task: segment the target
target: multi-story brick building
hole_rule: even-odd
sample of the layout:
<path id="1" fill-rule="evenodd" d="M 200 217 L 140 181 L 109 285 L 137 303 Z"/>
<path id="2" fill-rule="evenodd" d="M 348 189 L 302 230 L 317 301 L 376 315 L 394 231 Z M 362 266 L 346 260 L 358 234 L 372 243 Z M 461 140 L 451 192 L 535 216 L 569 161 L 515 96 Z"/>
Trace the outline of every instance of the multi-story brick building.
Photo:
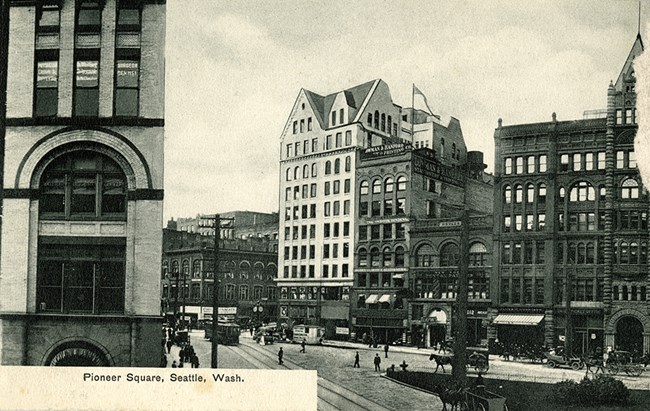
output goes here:
<path id="1" fill-rule="evenodd" d="M 277 321 L 277 296 L 275 282 L 277 275 L 277 253 L 274 249 L 277 243 L 266 238 L 255 237 L 244 239 L 221 239 L 219 245 L 219 291 L 218 296 L 219 316 L 242 324 Z M 213 317 L 214 257 L 214 238 L 209 236 L 170 229 L 163 229 L 162 285 L 162 309 L 166 316 L 171 317 L 184 318 L 193 324 Z M 261 312 L 252 308 L 262 307 Z"/>
<path id="2" fill-rule="evenodd" d="M 490 214 L 493 189 L 490 177 L 483 174 L 482 154 L 477 152 L 466 153 L 464 142 L 450 159 L 437 159 L 434 151 L 428 148 L 413 149 L 410 143 L 395 144 L 372 147 L 359 152 L 357 165 L 358 203 L 355 279 L 352 302 L 352 323 L 356 337 L 371 336 L 378 342 L 392 342 L 402 338 L 407 343 L 430 345 L 445 341 L 447 334 L 451 335 L 452 317 L 451 308 L 455 301 L 457 287 L 459 252 L 460 216 L 465 204 L 472 214 Z M 490 271 L 481 266 L 471 270 L 472 296 L 481 301 L 482 306 L 471 306 L 485 316 L 489 302 L 486 288 L 489 283 Z M 491 245 L 489 225 L 472 225 L 472 250 L 483 255 L 477 262 L 486 263 L 486 244 Z M 483 336 L 474 326 L 472 336 L 483 340 Z M 471 169 L 474 178 L 469 178 Z"/>
<path id="3" fill-rule="evenodd" d="M 157 223 L 162 223 L 165 1 L 62 0 L 58 1 L 11 1 L 7 106 L 7 116 L 0 291 L 0 363 L 10 365 L 158 366 L 160 359 L 160 326 L 159 277 L 162 236 Z"/>
<path id="4" fill-rule="evenodd" d="M 280 182 L 279 273 L 278 277 L 280 316 L 299 323 L 319 323 L 327 327 L 329 338 L 335 338 L 337 331 L 345 339 L 349 332 L 349 300 L 353 279 L 352 267 L 354 262 L 353 243 L 355 237 L 354 220 L 356 213 L 355 190 L 355 168 L 357 160 L 357 149 L 399 140 L 400 107 L 393 104 L 388 87 L 382 80 L 374 80 L 352 88 L 324 96 L 302 89 L 298 95 L 281 136 Z"/>
<path id="5" fill-rule="evenodd" d="M 278 226 L 278 213 L 266 213 L 247 211 L 233 211 L 219 214 L 223 220 L 220 234 L 222 238 L 240 238 L 265 237 L 271 240 L 277 240 Z M 174 223 L 177 230 L 191 232 L 195 232 L 205 235 L 214 236 L 214 225 L 213 215 L 206 215 L 200 214 L 192 218 L 178 218 Z"/>
<path id="6" fill-rule="evenodd" d="M 615 84 L 610 84 L 607 93 L 607 110 L 600 116 L 591 111 L 588 119 L 559 122 L 554 113 L 550 122 L 505 126 L 500 121 L 494 135 L 496 156 L 494 252 L 497 280 L 490 285 L 496 309 L 491 314 L 490 336 L 504 344 L 527 343 L 558 345 L 569 336 L 574 353 L 586 353 L 609 346 L 640 352 L 650 351 L 650 319 L 647 300 L 648 284 L 648 196 L 637 169 L 634 142 L 637 126 L 634 59 L 643 52 L 642 39 L 638 36 Z"/>

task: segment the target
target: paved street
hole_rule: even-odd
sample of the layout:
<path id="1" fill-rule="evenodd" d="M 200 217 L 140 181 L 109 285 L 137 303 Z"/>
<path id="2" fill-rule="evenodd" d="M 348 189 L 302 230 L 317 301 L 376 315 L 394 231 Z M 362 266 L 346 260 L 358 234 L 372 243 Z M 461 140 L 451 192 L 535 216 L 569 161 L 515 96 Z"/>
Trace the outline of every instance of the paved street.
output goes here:
<path id="1" fill-rule="evenodd" d="M 306 353 L 300 353 L 300 344 L 279 343 L 263 346 L 254 343 L 248 333 L 242 333 L 239 347 L 219 346 L 219 368 L 238 368 L 253 369 L 258 367 L 241 356 L 252 350 L 265 353 L 274 363 L 280 345 L 285 351 L 284 359 L 301 368 L 317 370 L 319 376 L 346 388 L 359 395 L 393 410 L 413 409 L 418 410 L 440 410 L 441 406 L 438 398 L 430 394 L 406 387 L 381 377 L 381 373 L 374 372 L 372 361 L 375 354 L 380 354 L 382 372 L 393 363 L 396 367 L 405 360 L 409 365 L 409 370 L 433 370 L 436 366 L 428 359 L 431 350 L 419 350 L 408 347 L 391 347 L 386 359 L 382 347 L 371 349 L 364 345 L 330 342 L 338 346 L 306 346 Z M 498 377 L 505 379 L 552 383 L 569 378 L 578 380 L 583 377 L 585 372 L 566 369 L 549 369 L 542 365 L 520 362 L 504 361 L 493 356 L 490 359 L 490 370 L 485 376 L 488 388 L 498 392 L 498 385 L 490 386 L 489 379 Z M 211 343 L 204 339 L 202 331 L 192 331 L 191 341 L 199 357 L 201 368 L 209 368 Z M 650 389 L 650 373 L 637 378 L 617 376 L 630 388 L 643 389 Z M 361 369 L 356 369 L 352 367 L 356 350 L 360 355 Z M 173 347 L 168 363 L 170 367 L 172 359 L 178 360 L 178 347 Z M 477 375 L 473 370 L 469 372 L 470 377 Z M 446 372 L 452 372 L 449 367 Z"/>

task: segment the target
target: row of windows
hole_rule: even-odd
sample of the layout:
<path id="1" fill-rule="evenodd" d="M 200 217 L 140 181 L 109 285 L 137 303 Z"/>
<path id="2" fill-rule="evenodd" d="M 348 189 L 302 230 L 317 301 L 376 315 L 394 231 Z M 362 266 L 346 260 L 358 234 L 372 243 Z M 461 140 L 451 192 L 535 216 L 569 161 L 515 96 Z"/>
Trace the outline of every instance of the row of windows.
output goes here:
<path id="1" fill-rule="evenodd" d="M 388 272 L 380 272 L 376 273 L 356 273 L 356 281 L 357 287 L 364 288 L 393 288 L 395 287 L 400 288 L 404 286 L 403 274 L 395 274 Z"/>
<path id="2" fill-rule="evenodd" d="M 319 152 L 318 148 L 319 144 L 319 139 L 316 137 L 309 140 L 304 140 L 286 144 L 286 158 L 302 155 Z M 330 150 L 334 148 L 348 147 L 352 145 L 352 131 L 349 130 L 345 132 L 345 141 L 343 141 L 343 133 L 339 132 L 334 135 L 326 135 L 323 144 L 323 150 Z M 294 131 L 296 126 L 294 121 Z"/>
<path id="3" fill-rule="evenodd" d="M 644 230 L 644 231 L 648 229 L 648 212 L 641 212 L 637 210 L 618 210 L 615 214 L 615 219 L 614 223 L 616 229 L 623 230 Z"/>
<path id="4" fill-rule="evenodd" d="M 539 241 L 522 241 L 506 242 L 502 243 L 501 261 L 504 264 L 545 264 L 545 242 L 541 240 Z"/>
<path id="5" fill-rule="evenodd" d="M 543 173 L 547 171 L 547 155 L 541 155 L 537 156 L 531 155 L 526 157 L 508 157 L 504 158 L 504 172 L 506 175 L 515 174 L 524 174 L 524 170 L 530 174 L 538 172 Z M 524 162 L 526 162 L 526 166 L 524 166 Z M 514 164 L 514 170 L 513 167 L 513 162 Z"/>
<path id="6" fill-rule="evenodd" d="M 301 179 L 314 178 L 318 177 L 318 163 L 312 163 L 311 165 L 307 164 L 303 165 L 302 170 L 300 166 L 296 166 L 292 169 L 291 167 L 287 168 L 285 172 L 285 180 L 289 181 Z M 341 171 L 341 159 L 336 158 L 333 163 L 333 172 L 332 169 L 332 162 L 329 160 L 325 162 L 325 175 L 335 174 L 339 174 Z M 345 156 L 345 172 L 351 172 L 351 156 Z"/>
<path id="7" fill-rule="evenodd" d="M 458 283 L 458 276 L 456 272 L 443 272 L 416 278 L 414 282 L 413 290 L 415 298 L 440 299 L 454 299 L 457 295 Z M 468 273 L 468 283 L 467 287 L 469 299 L 489 299 L 490 295 L 489 291 L 490 285 L 489 273 L 473 270 Z"/>
<path id="8" fill-rule="evenodd" d="M 99 107 L 100 47 L 102 5 L 97 1 L 86 0 L 79 3 L 76 14 L 73 91 L 73 116 L 97 116 Z M 138 115 L 139 95 L 141 10 L 136 2 L 118 2 L 116 34 L 114 94 L 114 104 L 113 111 L 115 116 L 134 117 Z M 34 117 L 55 117 L 58 113 L 60 8 L 55 5 L 40 5 L 36 29 L 35 76 L 34 89 Z"/>
<path id="9" fill-rule="evenodd" d="M 569 213 L 567 221 L 565 218 L 565 213 L 558 213 L 558 231 L 591 231 L 602 230 L 605 226 L 605 214 L 601 212 L 598 216 L 598 220 L 596 220 L 596 214 L 591 212 L 581 212 L 577 213 Z"/>
<path id="10" fill-rule="evenodd" d="M 636 124 L 638 119 L 638 114 L 636 109 L 632 108 L 627 108 L 624 112 L 626 117 L 623 117 L 623 109 L 616 109 L 616 124 Z M 634 85 L 632 85 L 631 88 L 634 89 Z"/>
<path id="11" fill-rule="evenodd" d="M 350 287 L 330 287 L 318 287 L 281 287 L 280 292 L 280 299 L 303 300 L 314 300 L 345 301 L 349 301 Z M 300 316 L 306 316 L 306 312 Z"/>
<path id="12" fill-rule="evenodd" d="M 372 113 L 368 113 L 367 120 L 367 125 L 383 132 L 397 136 L 398 134 L 398 127 L 397 123 L 392 123 L 392 116 L 388 115 L 387 117 L 385 113 L 379 113 L 379 111 L 374 111 L 374 117 Z M 392 134 L 391 131 L 391 124 L 392 126 Z"/>
<path id="13" fill-rule="evenodd" d="M 571 301 L 594 301 L 603 302 L 604 286 L 602 278 L 575 278 L 571 283 Z M 554 280 L 554 288 L 553 292 L 555 304 L 565 304 L 567 295 L 566 282 L 564 278 L 558 278 Z"/>
<path id="14" fill-rule="evenodd" d="M 312 117 L 309 117 L 305 120 L 306 119 L 294 120 L 293 123 L 293 134 L 297 134 L 298 132 L 302 133 L 306 131 L 311 131 L 312 131 Z M 306 120 L 306 130 L 305 129 L 305 122 Z"/>
<path id="15" fill-rule="evenodd" d="M 545 230 L 545 213 L 538 213 L 536 214 L 528 214 L 524 215 L 516 214 L 513 216 L 504 216 L 503 223 L 503 232 L 532 231 L 541 231 Z M 514 219 L 514 226 L 512 223 Z"/>
<path id="16" fill-rule="evenodd" d="M 221 290 L 219 298 L 230 301 L 235 300 L 249 300 L 258 301 L 266 297 L 270 301 L 275 301 L 277 296 L 276 291 L 276 287 L 272 286 L 267 286 L 265 295 L 263 286 L 252 286 L 252 293 L 249 292 L 250 289 L 248 285 L 239 285 L 239 293 L 236 293 L 237 287 L 233 284 L 226 284 Z M 180 298 L 191 301 L 208 301 L 212 299 L 213 289 L 213 284 L 206 284 L 203 288 L 203 293 L 201 293 L 201 284 L 192 284 L 188 287 L 184 288 L 185 292 L 180 296 L 177 295 L 177 289 L 174 284 L 170 287 L 165 284 L 162 291 L 162 297 L 173 299 Z"/>
<path id="17" fill-rule="evenodd" d="M 566 264 L 604 264 L 604 242 L 599 240 L 597 248 L 593 242 L 589 242 L 569 243 L 567 247 L 564 243 L 558 243 L 557 250 L 557 258 L 560 263 L 564 262 L 566 248 Z M 647 264 L 648 260 L 648 246 L 646 241 L 632 240 L 620 240 L 613 243 L 613 260 L 615 264 L 626 265 Z"/>
<path id="18" fill-rule="evenodd" d="M 559 171 L 581 171 L 604 170 L 606 166 L 606 152 L 597 152 L 595 153 L 585 153 L 561 154 L 560 159 Z"/>
<path id="19" fill-rule="evenodd" d="M 397 191 L 405 191 L 406 187 L 407 179 L 403 176 L 399 176 L 395 181 L 392 177 L 388 177 L 383 180 L 383 185 L 381 178 L 374 179 L 372 182 L 372 194 L 378 194 L 382 192 L 382 185 L 383 187 L 383 193 L 393 193 L 396 184 Z M 365 195 L 369 193 L 370 183 L 366 180 L 360 181 L 360 194 Z"/>
<path id="20" fill-rule="evenodd" d="M 523 304 L 544 304 L 544 279 L 540 278 L 504 278 L 501 278 L 500 303 Z"/>
<path id="21" fill-rule="evenodd" d="M 314 265 L 284 266 L 284 278 L 315 278 L 315 267 Z M 345 278 L 349 277 L 349 264 L 345 263 L 346 264 L 331 264 L 333 265 L 326 264 L 322 266 L 321 277 L 324 278 L 339 278 L 337 277 Z M 339 266 L 340 268 L 340 274 L 339 271 Z"/>
<path id="22" fill-rule="evenodd" d="M 387 239 L 401 239 L 405 238 L 405 228 L 404 223 L 387 223 L 389 224 L 361 225 L 359 227 L 359 241 Z"/>
<path id="23" fill-rule="evenodd" d="M 290 227 L 285 227 L 285 240 L 289 240 L 307 239 L 308 235 L 310 240 L 316 238 L 316 225 L 310 224 L 308 230 L 308 225 L 294 226 L 292 231 Z M 323 234 L 324 238 L 338 238 L 341 234 L 340 229 L 342 225 L 338 222 L 333 223 L 325 223 L 323 227 Z M 342 229 L 343 227 L 342 237 L 349 237 L 350 233 L 350 222 L 343 222 Z"/>
<path id="24" fill-rule="evenodd" d="M 415 267 L 446 266 L 457 266 L 459 262 L 460 252 L 458 245 L 454 243 L 446 243 L 441 249 L 438 256 L 431 245 L 424 244 L 418 248 L 415 254 Z M 469 252 L 469 266 L 483 266 L 487 264 L 487 248 L 482 242 L 475 242 L 470 245 Z"/>
<path id="25" fill-rule="evenodd" d="M 397 215 L 395 216 L 405 215 L 406 211 L 406 198 L 398 198 L 394 201 L 393 199 L 379 200 L 375 200 L 370 202 L 362 201 L 359 204 L 359 217 L 367 217 L 390 216 Z"/>
<path id="26" fill-rule="evenodd" d="M 284 251 L 284 260 L 313 259 L 315 258 L 315 245 L 303 245 L 299 247 L 297 246 L 285 246 Z M 322 256 L 323 259 L 335 258 L 339 258 L 339 244 L 324 244 Z M 342 250 L 341 255 L 344 258 L 349 257 L 349 243 L 344 243 L 340 245 Z"/>
<path id="27" fill-rule="evenodd" d="M 647 290 L 646 286 L 638 285 L 614 285 L 612 288 L 612 299 L 616 301 L 647 301 Z"/>
<path id="28" fill-rule="evenodd" d="M 405 251 L 403 247 L 398 246 L 393 250 L 389 247 L 384 247 L 382 251 L 380 251 L 379 247 L 372 247 L 369 252 L 364 248 L 359 248 L 358 253 L 358 267 L 370 267 L 374 268 L 379 267 L 405 267 Z"/>

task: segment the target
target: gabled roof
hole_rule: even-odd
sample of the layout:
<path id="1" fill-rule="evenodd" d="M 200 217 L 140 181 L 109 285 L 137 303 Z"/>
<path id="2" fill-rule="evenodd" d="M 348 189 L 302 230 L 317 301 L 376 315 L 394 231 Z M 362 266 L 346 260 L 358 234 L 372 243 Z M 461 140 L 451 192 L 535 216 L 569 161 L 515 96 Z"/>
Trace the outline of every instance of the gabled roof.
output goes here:
<path id="1" fill-rule="evenodd" d="M 634 59 L 643 53 L 644 48 L 641 36 L 639 33 L 637 36 L 630 52 L 620 73 L 618 77 L 614 88 L 618 91 L 622 91 L 623 87 L 623 83 L 625 79 L 625 76 L 629 73 L 630 67 L 633 63 Z"/>
<path id="2" fill-rule="evenodd" d="M 337 96 L 341 91 L 322 96 L 309 90 L 304 89 L 306 95 L 313 109 L 322 128 L 327 128 L 328 121 L 328 115 Z M 358 110 L 372 89 L 373 84 L 379 80 L 372 80 L 367 82 L 342 91 L 344 94 L 348 106 L 356 111 Z"/>

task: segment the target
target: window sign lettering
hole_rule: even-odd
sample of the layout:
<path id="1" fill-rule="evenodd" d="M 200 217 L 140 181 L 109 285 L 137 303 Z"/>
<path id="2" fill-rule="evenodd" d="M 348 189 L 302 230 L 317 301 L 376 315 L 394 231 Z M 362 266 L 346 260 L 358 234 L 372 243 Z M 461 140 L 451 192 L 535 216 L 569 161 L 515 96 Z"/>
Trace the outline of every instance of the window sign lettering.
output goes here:
<path id="1" fill-rule="evenodd" d="M 38 62 L 37 73 L 37 87 L 42 88 L 56 88 L 58 84 L 58 61 L 42 61 Z"/>
<path id="2" fill-rule="evenodd" d="M 117 87 L 131 87 L 135 88 L 138 87 L 138 79 L 139 65 L 137 61 L 117 61 Z"/>
<path id="3" fill-rule="evenodd" d="M 87 88 L 98 87 L 99 63 L 98 61 L 77 61 L 76 80 L 76 86 L 78 87 Z"/>

